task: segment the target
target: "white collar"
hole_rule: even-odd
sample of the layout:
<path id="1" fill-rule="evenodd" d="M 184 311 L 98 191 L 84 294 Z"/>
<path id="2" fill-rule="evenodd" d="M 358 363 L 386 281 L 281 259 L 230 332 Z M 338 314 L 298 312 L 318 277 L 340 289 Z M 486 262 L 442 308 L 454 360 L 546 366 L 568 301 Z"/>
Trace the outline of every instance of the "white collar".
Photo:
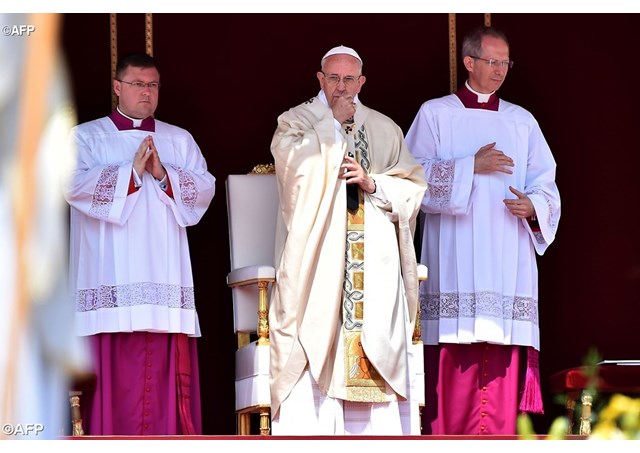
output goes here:
<path id="1" fill-rule="evenodd" d="M 125 114 L 119 109 L 119 104 L 117 107 L 117 111 L 123 116 L 128 119 L 129 119 L 133 122 L 133 126 L 134 128 L 138 128 L 141 126 L 143 119 L 139 119 L 133 118 Z"/>
<path id="2" fill-rule="evenodd" d="M 495 90 L 490 93 L 486 94 L 484 93 L 480 93 L 472 89 L 468 82 L 469 81 L 465 81 L 465 86 L 473 93 L 477 95 L 477 99 L 478 103 L 486 103 L 490 100 L 491 95 L 495 93 Z"/>

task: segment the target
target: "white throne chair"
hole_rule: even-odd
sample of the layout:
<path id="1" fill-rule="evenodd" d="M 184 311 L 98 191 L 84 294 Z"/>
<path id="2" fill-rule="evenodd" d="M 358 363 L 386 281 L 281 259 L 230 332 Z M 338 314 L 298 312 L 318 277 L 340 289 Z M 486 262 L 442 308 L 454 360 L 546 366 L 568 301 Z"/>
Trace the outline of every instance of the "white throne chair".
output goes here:
<path id="1" fill-rule="evenodd" d="M 227 283 L 232 291 L 234 320 L 234 330 L 237 336 L 235 387 L 235 408 L 237 420 L 237 434 L 244 435 L 251 434 L 251 414 L 260 414 L 260 434 L 270 435 L 269 343 L 268 302 L 272 285 L 275 280 L 274 255 L 275 231 L 278 212 L 279 199 L 273 166 L 257 166 L 251 173 L 244 175 L 229 175 L 226 182 L 229 231 L 231 270 L 227 277 Z M 409 349 L 409 399 L 401 407 L 403 431 L 416 435 L 421 434 L 421 413 L 425 403 L 424 358 L 421 336 L 420 306 L 418 310 L 412 344 Z M 428 271 L 426 266 L 418 264 L 418 277 L 420 281 L 426 280 Z"/>
<path id="2" fill-rule="evenodd" d="M 235 392 L 235 407 L 237 422 L 237 434 L 251 434 L 251 414 L 260 414 L 260 434 L 266 435 L 270 434 L 269 348 L 268 303 L 271 286 L 275 280 L 274 253 L 275 231 L 279 200 L 273 166 L 256 166 L 250 175 L 229 175 L 226 181 L 230 254 L 230 271 L 227 277 L 227 284 L 232 289 L 234 328 L 238 342 L 236 355 Z"/>
<path id="3" fill-rule="evenodd" d="M 421 306 L 418 304 L 415 327 L 412 337 L 412 343 L 409 347 L 409 377 L 409 399 L 401 405 L 401 419 L 403 426 L 403 432 L 413 435 L 422 435 L 422 411 L 425 406 L 425 377 L 424 354 L 424 345 L 422 340 L 421 319 Z M 423 264 L 418 263 L 417 272 L 419 282 L 427 281 L 428 276 L 428 268 Z"/>

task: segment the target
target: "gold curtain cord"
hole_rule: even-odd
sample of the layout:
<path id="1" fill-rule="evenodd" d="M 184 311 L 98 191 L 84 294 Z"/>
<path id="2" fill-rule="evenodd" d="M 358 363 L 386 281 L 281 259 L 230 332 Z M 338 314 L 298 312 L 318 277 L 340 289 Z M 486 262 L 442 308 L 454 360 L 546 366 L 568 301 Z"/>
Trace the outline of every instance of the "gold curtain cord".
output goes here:
<path id="1" fill-rule="evenodd" d="M 145 13 L 145 44 L 146 52 L 149 56 L 153 56 L 153 17 L 152 13 Z"/>
<path id="2" fill-rule="evenodd" d="M 457 89 L 457 46 L 456 23 L 456 13 L 448 13 L 449 52 L 450 85 L 450 93 L 454 93 Z M 484 25 L 488 27 L 491 26 L 491 13 L 483 13 Z"/>
<path id="3" fill-rule="evenodd" d="M 450 93 L 454 93 L 457 88 L 457 52 L 456 29 L 456 13 L 449 13 L 448 16 L 449 50 L 449 59 L 450 81 Z"/>
<path id="4" fill-rule="evenodd" d="M 111 69 L 111 80 L 115 79 L 116 73 L 116 68 L 118 56 L 117 47 L 117 13 L 110 13 L 110 47 Z M 112 101 L 112 110 L 116 108 L 117 102 L 117 97 L 112 87 L 111 95 Z"/>
<path id="5" fill-rule="evenodd" d="M 111 80 L 115 79 L 116 68 L 118 59 L 117 25 L 117 13 L 110 13 L 110 47 L 111 69 Z M 152 13 L 145 13 L 145 51 L 149 56 L 153 56 L 153 22 Z M 117 102 L 117 97 L 112 88 L 111 96 L 112 100 L 112 109 L 115 109 Z"/>

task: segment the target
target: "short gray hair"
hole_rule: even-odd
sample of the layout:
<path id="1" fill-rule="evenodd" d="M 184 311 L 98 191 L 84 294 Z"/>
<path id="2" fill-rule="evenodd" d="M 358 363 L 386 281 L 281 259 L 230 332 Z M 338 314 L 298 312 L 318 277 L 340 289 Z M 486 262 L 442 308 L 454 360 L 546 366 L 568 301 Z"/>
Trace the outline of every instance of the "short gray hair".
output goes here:
<path id="1" fill-rule="evenodd" d="M 462 59 L 467 56 L 480 57 L 482 49 L 482 39 L 487 36 L 503 40 L 509 48 L 509 44 L 506 36 L 503 32 L 492 27 L 485 26 L 481 26 L 472 30 L 464 36 L 462 47 Z"/>

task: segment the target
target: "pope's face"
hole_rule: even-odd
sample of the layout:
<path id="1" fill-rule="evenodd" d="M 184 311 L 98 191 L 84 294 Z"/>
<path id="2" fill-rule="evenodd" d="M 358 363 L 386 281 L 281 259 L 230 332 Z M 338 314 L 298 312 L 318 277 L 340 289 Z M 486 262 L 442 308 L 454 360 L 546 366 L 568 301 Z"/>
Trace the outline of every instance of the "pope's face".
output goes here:
<path id="1" fill-rule="evenodd" d="M 318 72 L 317 75 L 321 88 L 324 92 L 329 103 L 333 104 L 333 98 L 338 97 L 346 97 L 352 99 L 360 92 L 362 86 L 367 79 L 361 75 L 362 67 L 359 60 L 352 56 L 344 54 L 338 54 L 329 57 L 324 61 L 323 71 Z"/>

